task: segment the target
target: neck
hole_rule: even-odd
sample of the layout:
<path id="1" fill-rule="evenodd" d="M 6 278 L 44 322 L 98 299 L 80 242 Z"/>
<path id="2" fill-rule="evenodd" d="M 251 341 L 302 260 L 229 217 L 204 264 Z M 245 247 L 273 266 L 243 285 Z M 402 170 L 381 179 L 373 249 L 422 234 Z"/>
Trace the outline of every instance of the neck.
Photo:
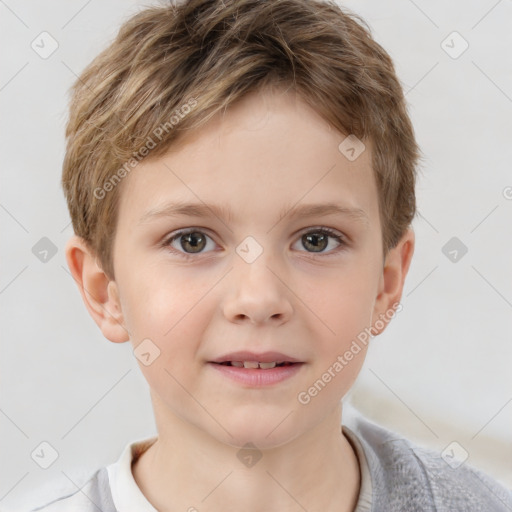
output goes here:
<path id="1" fill-rule="evenodd" d="M 221 443 L 204 432 L 174 416 L 172 421 L 166 416 L 165 429 L 159 428 L 159 439 L 133 464 L 132 471 L 137 484 L 150 503 L 161 512 L 176 510 L 192 511 L 206 510 L 214 512 L 228 510 L 243 510 L 249 512 L 289 512 L 303 510 L 318 510 L 342 512 L 351 512 L 355 509 L 360 487 L 359 463 L 351 445 L 341 431 L 341 402 L 335 410 L 311 430 L 286 444 L 270 449 L 240 452 L 240 448 Z"/>

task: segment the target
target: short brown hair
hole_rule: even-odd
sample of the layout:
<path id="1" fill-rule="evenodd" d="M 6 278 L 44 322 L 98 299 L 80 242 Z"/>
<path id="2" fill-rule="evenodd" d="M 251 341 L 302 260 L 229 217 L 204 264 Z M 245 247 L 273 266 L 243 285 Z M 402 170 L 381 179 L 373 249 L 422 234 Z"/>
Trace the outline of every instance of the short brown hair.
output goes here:
<path id="1" fill-rule="evenodd" d="M 205 123 L 214 115 L 248 94 L 269 85 L 281 85 L 293 89 L 310 107 L 342 133 L 373 142 L 372 166 L 378 188 L 384 254 L 396 245 L 410 224 L 416 212 L 415 187 L 416 167 L 420 154 L 409 117 L 403 92 L 390 57 L 372 37 L 368 25 L 359 16 L 342 9 L 331 0 L 189 0 L 176 4 L 147 8 L 125 21 L 113 42 L 90 63 L 73 86 L 66 134 L 67 146 L 63 167 L 62 182 L 75 233 L 83 238 L 94 251 L 107 275 L 114 279 L 112 248 L 115 235 L 120 188 L 117 184 L 141 158 L 161 156 L 181 134 Z"/>

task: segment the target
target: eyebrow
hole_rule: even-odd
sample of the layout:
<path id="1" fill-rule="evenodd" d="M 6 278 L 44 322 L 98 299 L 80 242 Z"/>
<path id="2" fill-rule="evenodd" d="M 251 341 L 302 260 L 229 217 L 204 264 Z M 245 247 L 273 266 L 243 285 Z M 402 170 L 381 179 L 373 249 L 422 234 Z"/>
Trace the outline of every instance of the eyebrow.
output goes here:
<path id="1" fill-rule="evenodd" d="M 230 209 L 220 205 L 201 203 L 174 202 L 160 207 L 156 207 L 148 211 L 139 219 L 138 223 L 141 224 L 160 218 L 170 218 L 182 216 L 201 218 L 211 217 L 212 214 L 221 220 L 230 222 L 234 218 L 234 214 Z M 343 215 L 369 226 L 369 218 L 366 212 L 359 208 L 345 207 L 335 203 L 325 203 L 323 204 L 305 204 L 297 206 L 286 206 L 281 209 L 277 223 L 287 216 L 298 218 L 317 217 L 332 215 Z"/>

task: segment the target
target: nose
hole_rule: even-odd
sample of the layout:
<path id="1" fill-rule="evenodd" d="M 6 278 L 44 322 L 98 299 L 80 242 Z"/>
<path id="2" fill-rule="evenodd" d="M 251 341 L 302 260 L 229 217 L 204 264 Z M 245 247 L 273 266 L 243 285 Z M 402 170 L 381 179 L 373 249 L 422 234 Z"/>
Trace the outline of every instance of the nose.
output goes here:
<path id="1" fill-rule="evenodd" d="M 251 264 L 238 257 L 235 257 L 233 272 L 230 272 L 229 290 L 223 305 L 224 315 L 229 321 L 237 323 L 248 322 L 254 324 L 265 324 L 269 322 L 279 325 L 288 321 L 291 317 L 293 310 L 290 298 L 293 294 L 290 289 L 285 273 L 279 271 L 275 261 L 265 251 Z"/>

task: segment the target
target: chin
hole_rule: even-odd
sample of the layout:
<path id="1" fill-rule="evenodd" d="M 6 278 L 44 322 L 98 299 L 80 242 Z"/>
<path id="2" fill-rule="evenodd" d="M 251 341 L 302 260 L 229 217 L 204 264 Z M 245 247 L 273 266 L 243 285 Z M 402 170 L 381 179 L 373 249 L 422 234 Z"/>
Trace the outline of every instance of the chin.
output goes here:
<path id="1" fill-rule="evenodd" d="M 298 436 L 297 425 L 286 420 L 283 422 L 285 415 L 281 413 L 279 417 L 270 414 L 263 417 L 261 415 L 252 417 L 248 415 L 238 421 L 224 421 L 224 426 L 231 436 L 222 430 L 222 442 L 236 448 L 243 448 L 250 443 L 261 450 L 277 448 L 289 442 Z"/>

